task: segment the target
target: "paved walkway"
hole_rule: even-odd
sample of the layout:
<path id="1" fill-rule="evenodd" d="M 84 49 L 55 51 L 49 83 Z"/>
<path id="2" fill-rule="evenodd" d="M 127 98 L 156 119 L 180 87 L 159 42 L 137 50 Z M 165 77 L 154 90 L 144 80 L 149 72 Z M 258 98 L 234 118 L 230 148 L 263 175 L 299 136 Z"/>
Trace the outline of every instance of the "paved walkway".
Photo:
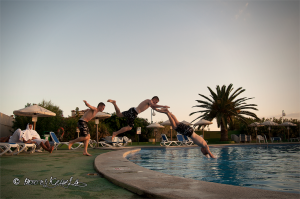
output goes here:
<path id="1" fill-rule="evenodd" d="M 127 154 L 139 151 L 140 148 L 134 148 L 126 148 L 122 150 L 118 150 L 102 154 L 96 157 L 94 164 L 96 170 L 102 174 L 107 179 L 117 185 L 133 192 L 147 197 L 164 198 L 199 198 L 212 199 L 221 198 L 225 199 L 234 198 L 258 198 L 287 199 L 300 198 L 299 194 L 272 191 L 242 187 L 202 181 L 172 176 L 154 171 L 149 170 L 143 167 L 141 167 L 129 161 L 125 158 Z"/>

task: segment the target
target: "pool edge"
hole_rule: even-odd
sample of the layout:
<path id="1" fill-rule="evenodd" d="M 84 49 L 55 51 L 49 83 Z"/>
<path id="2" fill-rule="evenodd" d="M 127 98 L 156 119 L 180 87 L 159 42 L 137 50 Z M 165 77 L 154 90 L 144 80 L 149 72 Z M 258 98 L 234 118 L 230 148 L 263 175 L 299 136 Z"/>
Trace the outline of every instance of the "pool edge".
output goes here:
<path id="1" fill-rule="evenodd" d="M 173 176 L 150 170 L 135 164 L 126 159 L 127 155 L 141 150 L 141 147 L 137 148 L 131 148 L 105 153 L 100 155 L 95 158 L 94 165 L 95 170 L 102 174 L 108 180 L 115 184 L 139 195 L 156 198 L 205 198 L 209 199 L 216 198 L 270 198 L 274 199 L 279 198 L 300 198 L 299 194 L 274 191 L 243 187 L 195 180 L 191 179 Z"/>

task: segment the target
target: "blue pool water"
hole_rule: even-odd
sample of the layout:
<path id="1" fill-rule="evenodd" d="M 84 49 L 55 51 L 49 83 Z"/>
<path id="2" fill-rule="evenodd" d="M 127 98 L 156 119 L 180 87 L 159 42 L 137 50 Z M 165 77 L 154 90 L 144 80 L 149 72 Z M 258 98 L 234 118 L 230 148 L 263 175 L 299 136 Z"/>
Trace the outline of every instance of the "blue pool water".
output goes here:
<path id="1" fill-rule="evenodd" d="M 264 189 L 276 191 L 283 191 L 293 193 L 300 193 L 300 144 L 294 144 L 292 145 L 259 145 L 245 146 L 223 147 L 210 147 L 210 150 L 219 158 L 215 159 L 209 159 L 203 156 L 199 148 L 169 148 L 143 149 L 137 153 L 127 156 L 127 159 L 143 167 L 156 171 L 171 175 L 199 180 L 240 186 Z"/>

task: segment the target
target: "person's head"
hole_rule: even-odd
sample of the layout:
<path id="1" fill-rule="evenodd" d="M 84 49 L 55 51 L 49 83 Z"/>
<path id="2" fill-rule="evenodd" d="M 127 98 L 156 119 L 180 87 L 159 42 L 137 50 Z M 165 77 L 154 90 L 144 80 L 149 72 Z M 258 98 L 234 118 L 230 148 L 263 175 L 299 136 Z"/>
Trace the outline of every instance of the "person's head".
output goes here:
<path id="1" fill-rule="evenodd" d="M 33 128 L 33 126 L 30 122 L 29 125 L 28 125 L 30 130 L 34 129 Z"/>
<path id="2" fill-rule="evenodd" d="M 154 104 L 157 104 L 159 102 L 159 98 L 156 96 L 155 96 L 151 99 Z"/>
<path id="3" fill-rule="evenodd" d="M 104 110 L 105 106 L 106 105 L 102 102 L 100 102 L 97 107 L 98 111 L 102 112 Z"/>
<path id="4" fill-rule="evenodd" d="M 205 157 L 206 156 L 208 155 L 208 152 L 206 148 L 205 147 L 201 147 L 201 151 Z"/>

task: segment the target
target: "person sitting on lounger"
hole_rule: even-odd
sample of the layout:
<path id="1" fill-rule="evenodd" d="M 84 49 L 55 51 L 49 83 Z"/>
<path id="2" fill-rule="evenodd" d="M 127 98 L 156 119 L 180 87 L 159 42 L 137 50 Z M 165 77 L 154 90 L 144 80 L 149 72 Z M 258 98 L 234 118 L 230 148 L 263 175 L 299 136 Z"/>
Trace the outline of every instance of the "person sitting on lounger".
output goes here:
<path id="1" fill-rule="evenodd" d="M 27 135 L 26 137 L 24 133 L 20 128 L 18 128 L 9 139 L 8 142 L 11 143 L 19 143 L 21 142 L 30 144 L 31 143 L 37 143 L 35 142 L 30 139 L 26 139 Z"/>
<path id="2" fill-rule="evenodd" d="M 28 124 L 26 128 L 27 129 L 23 131 L 23 138 L 28 141 L 29 140 L 33 140 L 31 141 L 35 142 L 36 146 L 38 146 L 42 147 L 42 148 L 50 153 L 54 150 L 54 146 L 51 146 L 48 140 L 44 140 L 40 138 L 39 134 L 32 128 L 33 126 L 32 124 Z"/>
<path id="3" fill-rule="evenodd" d="M 179 133 L 186 136 L 191 137 L 191 138 L 195 144 L 197 144 L 200 148 L 201 146 L 201 152 L 207 157 L 216 158 L 210 151 L 208 146 L 206 142 L 202 137 L 198 135 L 194 132 L 193 128 L 183 123 L 178 121 L 176 117 L 166 108 L 162 108 L 164 109 L 159 109 L 156 111 L 163 113 L 165 113 L 168 117 L 171 124 L 173 128 L 174 129 Z"/>

